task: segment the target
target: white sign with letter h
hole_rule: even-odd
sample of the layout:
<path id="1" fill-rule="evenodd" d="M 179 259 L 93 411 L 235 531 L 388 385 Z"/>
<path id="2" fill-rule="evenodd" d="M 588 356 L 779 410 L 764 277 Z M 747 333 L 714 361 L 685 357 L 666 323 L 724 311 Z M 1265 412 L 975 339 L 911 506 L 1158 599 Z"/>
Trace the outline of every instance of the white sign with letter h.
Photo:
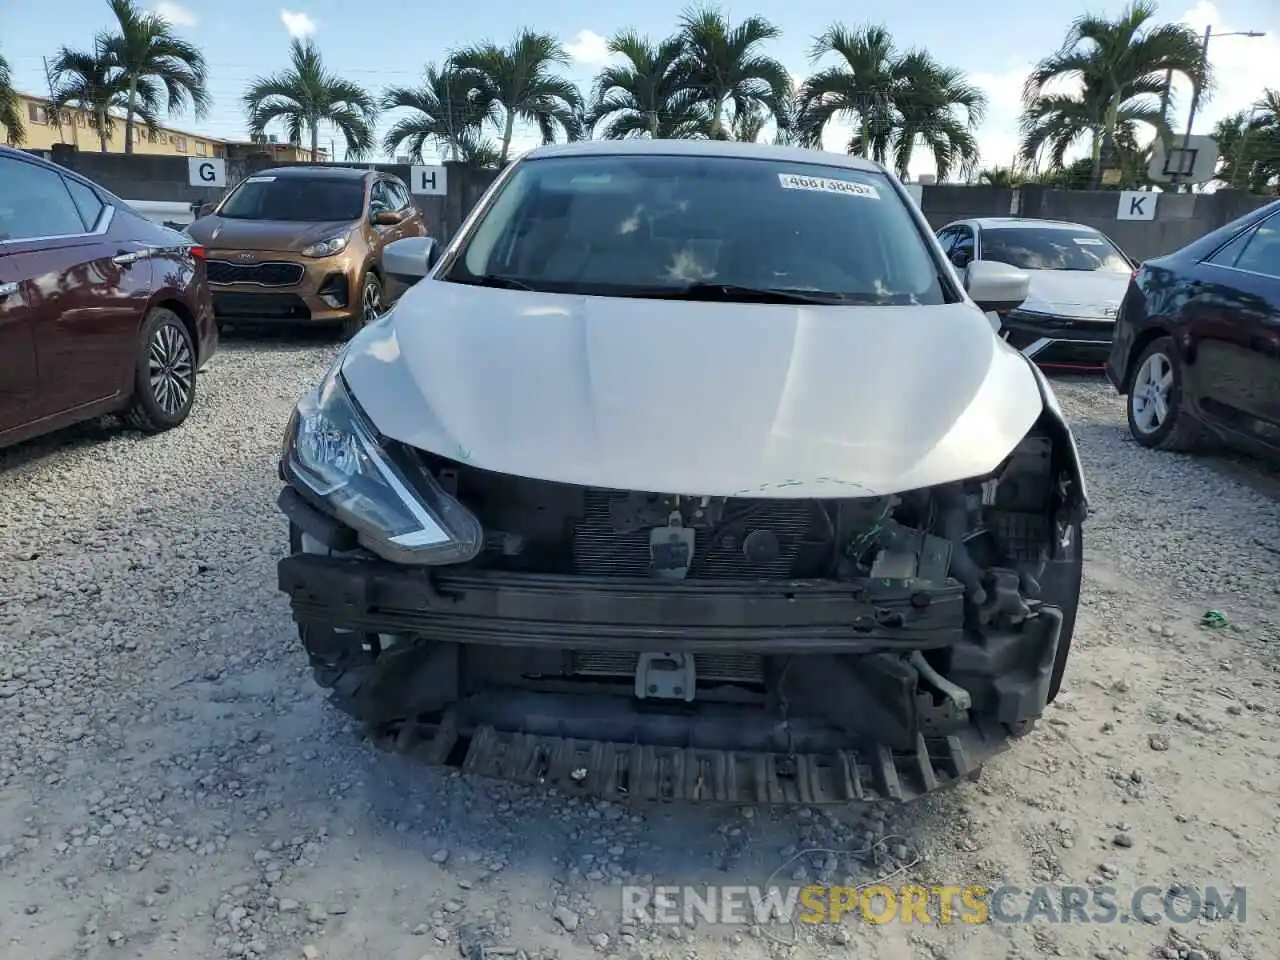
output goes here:
<path id="1" fill-rule="evenodd" d="M 445 196 L 447 192 L 447 168 L 442 165 L 414 165 L 411 169 L 411 192 L 416 195 L 435 196 Z"/>

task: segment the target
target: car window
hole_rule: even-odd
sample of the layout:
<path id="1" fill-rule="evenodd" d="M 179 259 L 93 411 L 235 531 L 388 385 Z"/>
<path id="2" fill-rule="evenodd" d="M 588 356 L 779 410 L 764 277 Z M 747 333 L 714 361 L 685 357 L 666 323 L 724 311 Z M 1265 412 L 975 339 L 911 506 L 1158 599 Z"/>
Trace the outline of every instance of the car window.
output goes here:
<path id="1" fill-rule="evenodd" d="M 949 256 L 952 248 L 958 236 L 958 229 L 953 227 L 948 227 L 938 232 L 937 237 L 942 249 L 944 255 Z"/>
<path id="2" fill-rule="evenodd" d="M 1256 225 L 1243 231 L 1209 257 L 1208 262 L 1221 266 L 1231 267 L 1235 266 L 1238 257 L 1248 244 L 1256 229 Z"/>
<path id="3" fill-rule="evenodd" d="M 87 231 L 80 213 L 62 177 L 56 171 L 34 164 L 0 157 L 0 241 L 7 241 L 83 234 Z"/>
<path id="4" fill-rule="evenodd" d="M 1027 227 L 984 229 L 982 258 L 1008 264 L 1019 269 L 1078 271 L 1130 274 L 1133 268 L 1125 257 L 1108 238 L 1095 230 Z"/>
<path id="5" fill-rule="evenodd" d="M 79 212 L 86 231 L 92 231 L 97 225 L 105 206 L 94 190 L 79 181 L 65 177 L 63 179 L 76 207 Z"/>
<path id="6" fill-rule="evenodd" d="M 1280 219 L 1274 216 L 1258 226 L 1252 233 L 1234 265 L 1237 269 L 1250 271 L 1272 277 L 1280 277 Z"/>
<path id="7" fill-rule="evenodd" d="M 839 294 L 857 302 L 880 304 L 936 304 L 948 301 L 929 249 L 904 202 L 882 173 L 807 163 L 711 156 L 596 155 L 522 160 L 484 213 L 444 279 L 466 282 L 488 275 L 513 279 L 536 290 L 634 296 L 655 295 L 701 281 L 726 285 Z"/>
<path id="8" fill-rule="evenodd" d="M 392 209 L 399 210 L 403 210 L 411 206 L 411 199 L 404 185 L 398 182 L 389 180 L 385 182 L 389 200 L 392 205 Z"/>
<path id="9" fill-rule="evenodd" d="M 218 216 L 233 219 L 297 222 L 349 221 L 363 218 L 364 186 L 363 181 L 330 177 L 276 177 L 268 174 L 248 178 L 240 183 L 218 211 Z"/>
<path id="10" fill-rule="evenodd" d="M 379 179 L 372 185 L 370 199 L 370 211 L 373 212 L 396 209 L 396 205 L 390 197 L 386 182 Z"/>
<path id="11" fill-rule="evenodd" d="M 973 231 L 966 227 L 959 227 L 957 231 L 957 238 L 949 252 L 949 256 L 953 263 L 959 266 L 965 266 L 972 261 L 974 255 L 975 239 Z"/>

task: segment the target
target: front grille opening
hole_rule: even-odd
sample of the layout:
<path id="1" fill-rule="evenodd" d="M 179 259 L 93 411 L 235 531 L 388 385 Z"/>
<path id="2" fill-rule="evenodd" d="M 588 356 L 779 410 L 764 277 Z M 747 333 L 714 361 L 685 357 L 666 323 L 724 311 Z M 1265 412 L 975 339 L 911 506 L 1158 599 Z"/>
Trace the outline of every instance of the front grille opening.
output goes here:
<path id="1" fill-rule="evenodd" d="M 215 259 L 206 261 L 208 281 L 214 285 L 250 284 L 266 287 L 280 287 L 296 285 L 302 280 L 305 270 L 302 264 L 286 261 L 268 261 L 251 264 L 244 264 Z"/>

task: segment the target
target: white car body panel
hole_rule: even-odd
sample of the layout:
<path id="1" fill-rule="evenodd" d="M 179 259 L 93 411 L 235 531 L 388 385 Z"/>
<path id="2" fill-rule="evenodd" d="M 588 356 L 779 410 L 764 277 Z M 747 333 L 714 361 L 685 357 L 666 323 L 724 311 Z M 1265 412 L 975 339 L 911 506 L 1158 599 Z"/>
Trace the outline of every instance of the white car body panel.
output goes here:
<path id="1" fill-rule="evenodd" d="M 1114 319 L 1128 286 L 1129 274 L 1056 270 L 1024 270 L 1030 279 L 1030 293 L 1020 310 L 1063 317 L 1086 319 Z"/>
<path id="2" fill-rule="evenodd" d="M 997 467 L 1037 421 L 1043 406 L 1039 380 L 1027 360 L 994 336 L 986 316 L 970 302 L 930 307 L 854 307 L 665 301 L 515 291 L 449 283 L 428 278 L 409 289 L 389 314 L 353 339 L 341 368 L 355 398 L 384 436 L 481 469 L 537 479 L 596 487 L 694 495 L 803 498 L 883 495 L 983 475 Z"/>

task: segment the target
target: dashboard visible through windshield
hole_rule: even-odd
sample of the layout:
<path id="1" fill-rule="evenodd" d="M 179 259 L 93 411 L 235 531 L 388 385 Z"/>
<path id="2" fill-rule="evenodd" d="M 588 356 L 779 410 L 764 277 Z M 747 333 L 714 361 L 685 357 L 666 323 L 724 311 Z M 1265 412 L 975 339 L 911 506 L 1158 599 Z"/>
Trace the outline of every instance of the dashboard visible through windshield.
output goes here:
<path id="1" fill-rule="evenodd" d="M 880 173 L 816 164 L 716 156 L 608 154 L 523 160 L 499 191 L 443 278 L 447 281 L 594 295 L 668 298 L 692 292 L 709 299 L 890 305 L 937 305 L 949 300 L 921 231 L 888 179 Z"/>
<path id="2" fill-rule="evenodd" d="M 282 177 L 258 176 L 245 179 L 218 211 L 218 216 L 231 219 L 301 222 L 322 222 L 355 220 L 361 218 L 364 207 L 364 184 L 361 180 L 326 177 L 309 178 L 294 176 Z"/>
<path id="3" fill-rule="evenodd" d="M 1001 262 L 1022 270 L 1059 270 L 1129 274 L 1134 267 L 1111 241 L 1097 231 L 1064 229 L 1002 228 L 982 231 L 981 259 Z"/>

